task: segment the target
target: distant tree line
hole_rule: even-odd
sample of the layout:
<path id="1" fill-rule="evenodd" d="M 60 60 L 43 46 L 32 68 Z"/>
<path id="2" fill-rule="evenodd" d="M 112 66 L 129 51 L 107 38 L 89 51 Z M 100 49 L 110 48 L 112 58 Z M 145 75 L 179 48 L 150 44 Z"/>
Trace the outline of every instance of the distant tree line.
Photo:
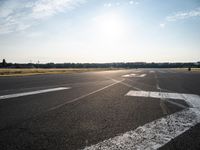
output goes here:
<path id="1" fill-rule="evenodd" d="M 117 63 L 48 63 L 44 64 L 32 63 L 7 63 L 5 59 L 3 59 L 3 60 L 0 64 L 0 68 L 182 68 L 189 67 L 193 68 L 195 67 L 200 68 L 200 62 L 198 62 L 192 63 L 194 62 L 188 63 L 157 63 L 151 62 L 153 63 L 139 62 L 129 62 L 125 63 L 121 62 Z"/>

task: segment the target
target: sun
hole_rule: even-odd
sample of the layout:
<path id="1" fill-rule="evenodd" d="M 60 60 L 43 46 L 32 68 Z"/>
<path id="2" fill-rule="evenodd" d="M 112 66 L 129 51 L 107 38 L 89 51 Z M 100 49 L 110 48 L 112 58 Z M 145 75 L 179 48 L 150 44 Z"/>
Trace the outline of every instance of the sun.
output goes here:
<path id="1" fill-rule="evenodd" d="M 125 29 L 125 27 L 123 23 L 123 19 L 120 16 L 120 15 L 114 12 L 108 12 L 110 13 L 106 13 L 95 18 L 95 23 L 96 29 L 98 32 L 101 37 L 102 35 L 102 38 L 111 38 L 115 39 L 121 37 Z"/>

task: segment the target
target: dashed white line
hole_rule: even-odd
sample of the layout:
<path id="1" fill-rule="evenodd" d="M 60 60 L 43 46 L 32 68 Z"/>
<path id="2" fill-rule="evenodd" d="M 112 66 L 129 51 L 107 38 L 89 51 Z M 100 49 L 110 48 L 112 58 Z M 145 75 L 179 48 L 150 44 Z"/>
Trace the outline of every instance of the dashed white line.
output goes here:
<path id="1" fill-rule="evenodd" d="M 25 96 L 38 94 L 51 92 L 64 90 L 69 89 L 71 88 L 69 87 L 57 87 L 59 88 L 54 88 L 41 90 L 28 92 L 18 93 L 14 94 L 4 95 L 0 96 L 0 100 L 8 99 L 13 98 Z"/>

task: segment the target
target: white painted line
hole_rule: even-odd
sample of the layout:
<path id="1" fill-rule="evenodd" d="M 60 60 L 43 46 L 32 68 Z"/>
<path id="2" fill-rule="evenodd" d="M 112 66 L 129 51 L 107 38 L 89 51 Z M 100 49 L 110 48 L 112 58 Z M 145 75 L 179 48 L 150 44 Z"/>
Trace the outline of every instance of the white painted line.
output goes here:
<path id="1" fill-rule="evenodd" d="M 76 98 L 69 101 L 66 101 L 66 102 L 51 108 L 48 110 L 51 111 L 57 109 L 67 104 L 69 104 L 80 100 L 86 97 L 101 91 L 108 88 L 113 86 L 124 81 L 126 79 L 124 79 L 120 81 L 113 79 L 111 79 L 115 82 L 104 87 L 99 89 L 87 94 L 81 96 Z"/>
<path id="2" fill-rule="evenodd" d="M 130 75 L 128 73 L 127 75 L 123 75 L 122 77 L 130 77 Z"/>
<path id="3" fill-rule="evenodd" d="M 38 94 L 51 92 L 63 90 L 70 89 L 70 87 L 57 87 L 59 88 L 54 88 L 41 90 L 28 92 L 18 93 L 14 94 L 4 95 L 0 96 L 0 100 L 12 98 L 20 97 L 25 96 Z"/>
<path id="4" fill-rule="evenodd" d="M 129 149 L 127 150 L 138 149 L 157 149 L 161 147 L 170 141 L 183 133 L 200 122 L 200 99 L 199 95 L 189 94 L 169 93 L 163 92 L 139 91 L 130 91 L 125 95 L 128 96 L 151 97 L 154 98 L 161 98 L 163 97 L 173 99 L 183 99 L 188 103 L 194 108 L 188 108 L 183 110 L 183 111 L 175 113 L 146 124 L 143 126 L 136 128 L 135 130 L 129 131 L 125 133 L 110 139 L 106 140 L 95 145 L 90 146 L 85 148 L 84 150 L 97 150 L 101 149 L 106 150 L 116 150 L 116 149 L 120 150 Z"/>
<path id="5" fill-rule="evenodd" d="M 121 76 L 124 78 L 137 77 L 145 77 L 147 75 L 145 74 L 140 74 L 142 75 L 134 74 L 128 74 Z"/>
<path id="6" fill-rule="evenodd" d="M 190 94 L 176 93 L 160 92 L 144 91 L 136 91 L 132 90 L 130 91 L 125 95 L 128 96 L 145 97 L 155 98 L 170 99 L 175 99 L 184 100 L 192 107 L 200 107 L 200 96 L 194 94 Z"/>
<path id="7" fill-rule="evenodd" d="M 146 75 L 147 74 L 142 74 L 138 77 L 145 77 Z"/>
<path id="8" fill-rule="evenodd" d="M 133 131 L 129 131 L 121 135 L 109 139 L 92 146 L 88 147 L 87 147 L 83 150 L 101 150 L 99 149 L 106 150 L 125 150 L 123 149 L 130 150 L 135 149 L 139 150 L 146 149 L 157 149 L 161 147 L 167 143 L 172 139 L 180 135 L 192 127 L 199 123 L 200 123 L 200 110 L 196 108 L 190 108 L 174 114 L 168 116 L 164 118 L 161 118 L 152 122 L 148 123 L 143 126 L 139 127 Z"/>
<path id="9" fill-rule="evenodd" d="M 161 89 L 158 83 L 157 82 L 156 87 L 159 91 L 160 89 L 161 91 Z"/>
<path id="10" fill-rule="evenodd" d="M 182 94 L 182 96 L 183 96 L 185 101 L 192 107 L 196 107 L 200 108 L 200 96 L 193 94 Z"/>
<path id="11" fill-rule="evenodd" d="M 133 90 L 129 91 L 126 95 L 127 96 L 132 96 L 145 97 L 149 97 L 150 92 L 144 91 L 134 91 Z"/>
<path id="12" fill-rule="evenodd" d="M 135 77 L 137 75 L 135 74 L 127 74 L 125 75 L 121 76 L 123 77 Z"/>

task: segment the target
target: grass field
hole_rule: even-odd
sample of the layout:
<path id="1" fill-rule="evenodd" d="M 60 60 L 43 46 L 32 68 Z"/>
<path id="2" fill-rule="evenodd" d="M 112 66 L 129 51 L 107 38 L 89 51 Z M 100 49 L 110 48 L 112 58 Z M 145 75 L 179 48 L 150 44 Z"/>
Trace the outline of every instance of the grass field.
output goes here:
<path id="1" fill-rule="evenodd" d="M 29 75 L 46 74 L 64 74 L 79 73 L 84 72 L 97 71 L 114 70 L 113 68 L 83 68 L 79 69 L 75 68 L 63 69 L 13 69 L 7 68 L 9 69 L 0 69 L 0 76 L 24 76 Z"/>

